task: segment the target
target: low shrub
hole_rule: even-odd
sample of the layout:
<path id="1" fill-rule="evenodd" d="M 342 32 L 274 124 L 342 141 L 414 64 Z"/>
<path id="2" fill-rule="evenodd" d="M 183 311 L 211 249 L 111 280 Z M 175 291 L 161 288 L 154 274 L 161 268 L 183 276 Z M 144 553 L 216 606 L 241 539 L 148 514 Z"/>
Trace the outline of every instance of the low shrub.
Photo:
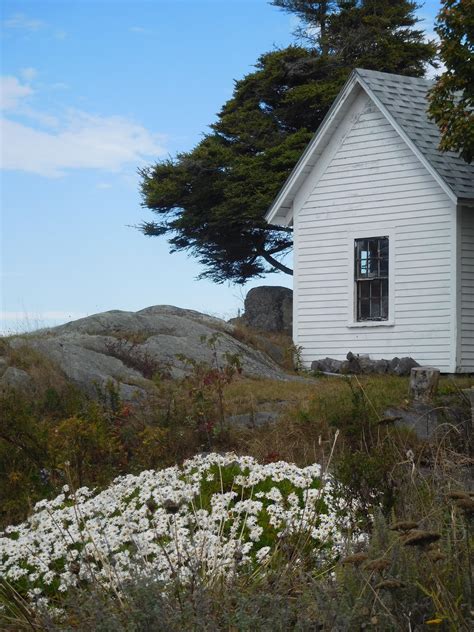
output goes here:
<path id="1" fill-rule="evenodd" d="M 120 595 L 123 582 L 129 581 L 136 572 L 164 583 L 176 582 L 187 584 L 198 576 L 207 584 L 230 579 L 241 571 L 253 572 L 272 562 L 272 556 L 283 556 L 287 563 L 303 555 L 313 567 L 323 569 L 335 559 L 344 541 L 343 533 L 352 527 L 353 508 L 336 495 L 330 479 L 322 476 L 319 464 L 302 468 L 283 462 L 260 465 L 250 457 L 240 457 L 232 453 L 224 455 L 212 454 L 196 457 L 177 467 L 157 471 L 147 470 L 137 476 L 129 475 L 117 479 L 100 494 L 83 487 L 75 491 L 65 484 L 62 494 L 50 501 L 40 501 L 26 522 L 6 528 L 0 540 L 0 575 L 12 590 L 39 609 L 55 607 L 61 603 L 61 594 L 91 582 Z"/>

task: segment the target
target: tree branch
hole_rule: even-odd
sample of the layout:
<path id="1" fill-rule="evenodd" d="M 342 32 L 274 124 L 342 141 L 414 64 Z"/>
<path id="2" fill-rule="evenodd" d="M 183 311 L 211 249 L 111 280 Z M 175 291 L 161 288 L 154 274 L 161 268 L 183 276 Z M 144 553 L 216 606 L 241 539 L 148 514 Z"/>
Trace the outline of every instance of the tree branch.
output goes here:
<path id="1" fill-rule="evenodd" d="M 290 234 L 294 231 L 293 230 L 291 227 L 287 227 L 269 224 L 265 227 L 265 228 L 276 231 L 285 232 Z"/>
<path id="2" fill-rule="evenodd" d="M 267 255 L 272 255 L 282 251 L 291 247 L 292 247 L 293 243 L 291 242 L 285 242 L 287 243 L 280 244 L 277 246 L 271 249 L 265 251 Z"/>
<path id="3" fill-rule="evenodd" d="M 273 257 L 267 252 L 264 250 L 257 252 L 263 258 L 273 267 L 289 275 L 293 276 L 293 270 L 292 270 L 283 264 Z"/>

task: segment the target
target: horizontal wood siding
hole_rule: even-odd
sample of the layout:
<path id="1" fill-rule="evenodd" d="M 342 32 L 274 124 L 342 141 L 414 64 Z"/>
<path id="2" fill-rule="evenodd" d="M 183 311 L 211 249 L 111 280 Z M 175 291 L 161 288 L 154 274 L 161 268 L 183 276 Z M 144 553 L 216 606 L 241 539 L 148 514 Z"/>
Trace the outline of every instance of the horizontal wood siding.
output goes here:
<path id="1" fill-rule="evenodd" d="M 460 258 L 461 276 L 460 299 L 460 322 L 461 320 L 460 333 L 461 338 L 460 351 L 461 359 L 460 366 L 460 370 L 464 372 L 474 372 L 474 208 L 462 208 L 461 213 Z"/>
<path id="2" fill-rule="evenodd" d="M 309 176 L 316 182 L 294 213 L 295 249 L 295 342 L 302 347 L 302 358 L 306 365 L 319 358 L 329 357 L 344 359 L 348 351 L 370 354 L 374 358 L 391 358 L 395 356 L 412 356 L 421 364 L 438 366 L 442 371 L 452 371 L 455 359 L 453 351 L 455 290 L 452 281 L 452 244 L 455 221 L 453 203 L 375 105 L 366 99 L 348 114 L 355 121 L 338 148 L 329 145 L 325 151 L 334 153 L 322 175 L 318 171 L 318 164 Z M 393 326 L 349 327 L 354 307 L 350 303 L 352 256 L 351 237 L 356 231 L 360 237 L 383 236 L 392 233 L 388 247 L 393 250 Z M 465 304 L 474 328 L 474 294 L 466 294 Z M 474 252 L 470 249 L 466 272 L 474 276 Z M 468 350 L 474 362 L 474 343 Z M 474 235 L 474 221 L 469 233 Z"/>

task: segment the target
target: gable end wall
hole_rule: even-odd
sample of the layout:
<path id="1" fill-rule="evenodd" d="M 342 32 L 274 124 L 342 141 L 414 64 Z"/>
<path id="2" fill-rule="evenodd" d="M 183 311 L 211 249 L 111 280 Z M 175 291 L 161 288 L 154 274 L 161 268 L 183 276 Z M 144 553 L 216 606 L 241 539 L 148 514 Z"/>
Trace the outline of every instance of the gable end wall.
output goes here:
<path id="1" fill-rule="evenodd" d="M 294 203 L 295 267 L 294 292 L 294 342 L 303 348 L 302 357 L 306 365 L 319 358 L 330 357 L 343 360 L 349 350 L 376 358 L 412 356 L 421 364 L 435 366 L 450 373 L 456 368 L 456 284 L 453 279 L 452 251 L 456 241 L 456 217 L 454 204 L 367 95 L 358 99 L 345 117 L 352 122 L 336 146 L 330 143 L 308 178 Z M 383 236 L 390 237 L 390 324 L 366 326 L 354 322 L 353 305 L 353 238 Z M 318 164 L 324 164 L 323 173 L 318 172 Z"/>

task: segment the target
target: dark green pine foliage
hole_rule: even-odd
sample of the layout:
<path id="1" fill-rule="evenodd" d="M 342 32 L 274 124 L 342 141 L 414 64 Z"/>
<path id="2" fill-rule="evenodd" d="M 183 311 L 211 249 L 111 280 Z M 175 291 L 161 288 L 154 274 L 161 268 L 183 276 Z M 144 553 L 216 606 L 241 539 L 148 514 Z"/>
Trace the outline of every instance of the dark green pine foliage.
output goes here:
<path id="1" fill-rule="evenodd" d="M 301 24 L 297 34 L 305 38 L 304 44 L 266 53 L 259 58 L 253 72 L 236 82 L 232 98 L 224 104 L 209 132 L 193 150 L 140 170 L 143 205 L 157 214 L 157 220 L 142 223 L 141 230 L 147 235 L 167 235 L 172 251 L 187 250 L 198 259 L 204 270 L 201 276 L 219 282 L 245 283 L 249 279 L 273 271 L 292 272 L 279 260 L 292 246 L 291 230 L 266 224 L 264 215 L 354 67 L 360 67 L 417 76 L 423 75 L 424 65 L 433 59 L 435 52 L 433 44 L 424 42 L 422 32 L 416 28 L 415 3 L 379 0 L 324 2 L 309 2 L 305 0 L 276 0 L 272 3 L 299 16 Z"/>

